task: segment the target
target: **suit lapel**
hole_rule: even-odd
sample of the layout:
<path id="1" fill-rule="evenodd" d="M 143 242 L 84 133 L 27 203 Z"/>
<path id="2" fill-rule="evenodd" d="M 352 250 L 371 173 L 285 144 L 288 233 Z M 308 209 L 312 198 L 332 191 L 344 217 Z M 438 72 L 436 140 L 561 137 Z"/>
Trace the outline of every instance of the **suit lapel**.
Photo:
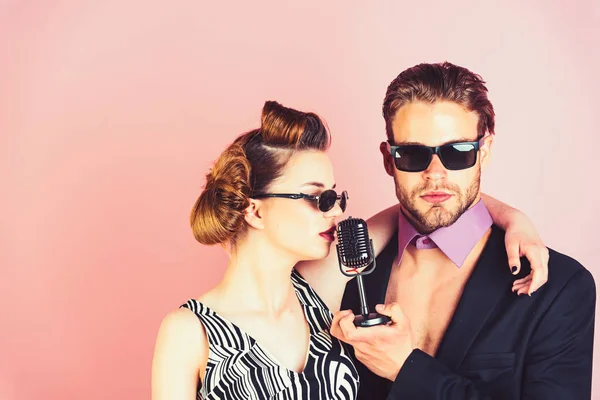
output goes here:
<path id="1" fill-rule="evenodd" d="M 504 247 L 503 232 L 494 225 L 489 239 L 471 276 L 467 282 L 465 288 L 439 348 L 436 358 L 452 370 L 455 371 L 462 362 L 473 343 L 500 299 L 508 294 L 512 284 L 512 277 L 509 272 L 507 257 Z"/>

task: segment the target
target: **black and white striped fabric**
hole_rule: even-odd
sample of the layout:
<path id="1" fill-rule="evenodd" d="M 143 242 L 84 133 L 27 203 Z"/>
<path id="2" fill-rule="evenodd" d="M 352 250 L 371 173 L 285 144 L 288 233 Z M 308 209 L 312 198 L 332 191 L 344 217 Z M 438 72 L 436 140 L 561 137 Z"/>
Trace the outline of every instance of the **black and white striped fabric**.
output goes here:
<path id="1" fill-rule="evenodd" d="M 331 336 L 329 332 L 332 319 L 332 314 L 310 286 L 294 269 L 291 278 L 310 328 L 310 339 L 308 359 L 304 369 L 301 373 L 289 370 L 279 364 L 250 336 L 233 323 L 227 320 L 196 300 L 190 300 L 182 306 L 188 308 L 196 314 L 203 324 L 209 341 L 209 354 L 205 377 L 196 397 L 203 400 L 222 399 L 240 400 L 253 399 L 261 400 L 266 399 L 297 400 L 301 399 L 354 400 L 357 396 L 359 382 L 358 374 L 346 345 Z"/>

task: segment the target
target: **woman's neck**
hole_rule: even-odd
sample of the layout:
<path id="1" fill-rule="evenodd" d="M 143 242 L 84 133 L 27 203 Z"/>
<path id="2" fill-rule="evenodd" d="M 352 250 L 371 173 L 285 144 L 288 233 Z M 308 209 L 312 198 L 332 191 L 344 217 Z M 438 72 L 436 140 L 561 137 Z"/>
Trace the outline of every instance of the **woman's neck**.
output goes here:
<path id="1" fill-rule="evenodd" d="M 299 260 L 292 257 L 286 252 L 277 249 L 265 238 L 257 235 L 253 237 L 246 237 L 244 241 L 238 244 L 233 251 L 224 278 L 218 285 L 220 294 L 234 298 L 248 311 L 265 312 L 275 317 L 288 310 L 292 302 L 297 302 L 297 298 L 289 276 L 294 266 Z"/>

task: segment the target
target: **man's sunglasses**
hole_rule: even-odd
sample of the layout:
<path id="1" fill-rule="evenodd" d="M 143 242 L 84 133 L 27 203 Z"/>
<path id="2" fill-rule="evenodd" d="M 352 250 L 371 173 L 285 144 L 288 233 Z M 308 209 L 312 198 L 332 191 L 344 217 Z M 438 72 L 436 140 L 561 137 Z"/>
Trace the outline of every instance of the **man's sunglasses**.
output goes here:
<path id="1" fill-rule="evenodd" d="M 437 154 L 445 168 L 449 170 L 460 170 L 469 168 L 475 165 L 477 158 L 477 151 L 484 145 L 485 136 L 477 141 L 469 142 L 461 142 L 451 143 L 439 146 L 431 147 L 423 145 L 391 145 L 388 141 L 387 148 L 394 160 L 395 166 L 398 170 L 408 172 L 419 172 L 427 169 L 431 161 L 434 154 Z"/>
<path id="2" fill-rule="evenodd" d="M 262 194 L 258 194 L 250 197 L 255 199 L 268 198 L 273 198 L 304 199 L 316 202 L 318 209 L 322 212 L 329 212 L 335 205 L 336 201 L 339 201 L 339 204 L 342 211 L 345 211 L 349 197 L 347 191 L 343 191 L 339 196 L 335 190 L 330 189 L 324 191 L 319 195 L 310 195 L 301 193 L 295 194 L 276 194 L 272 193 Z"/>

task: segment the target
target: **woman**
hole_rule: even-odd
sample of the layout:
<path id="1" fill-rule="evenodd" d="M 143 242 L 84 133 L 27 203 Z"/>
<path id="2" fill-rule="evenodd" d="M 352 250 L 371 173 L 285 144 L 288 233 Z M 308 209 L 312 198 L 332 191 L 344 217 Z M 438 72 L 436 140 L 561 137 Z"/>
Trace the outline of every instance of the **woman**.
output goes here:
<path id="1" fill-rule="evenodd" d="M 167 315 L 159 330 L 153 362 L 152 389 L 154 400 L 207 399 L 355 399 L 359 378 L 345 346 L 329 334 L 332 313 L 338 311 L 346 279 L 332 264 L 335 256 L 329 253 L 334 240 L 335 220 L 346 208 L 347 194 L 336 190 L 332 165 L 326 153 L 330 143 L 329 134 L 319 116 L 284 107 L 274 102 L 267 102 L 263 108 L 260 128 L 241 135 L 221 154 L 207 178 L 206 186 L 192 210 L 191 223 L 195 237 L 202 244 L 221 244 L 227 248 L 230 258 L 224 278 L 212 289 Z M 394 231 L 399 206 L 394 206 L 368 221 L 376 253 L 382 250 Z M 299 266 L 305 271 L 310 264 L 310 283 L 324 282 L 317 292 L 294 268 L 300 261 L 312 261 Z M 267 193 L 278 193 L 295 200 L 281 200 L 263 195 Z M 492 216 L 502 215 L 508 207 L 503 205 L 499 209 L 491 208 Z M 520 243 L 532 235 L 526 236 L 510 243 Z"/>

